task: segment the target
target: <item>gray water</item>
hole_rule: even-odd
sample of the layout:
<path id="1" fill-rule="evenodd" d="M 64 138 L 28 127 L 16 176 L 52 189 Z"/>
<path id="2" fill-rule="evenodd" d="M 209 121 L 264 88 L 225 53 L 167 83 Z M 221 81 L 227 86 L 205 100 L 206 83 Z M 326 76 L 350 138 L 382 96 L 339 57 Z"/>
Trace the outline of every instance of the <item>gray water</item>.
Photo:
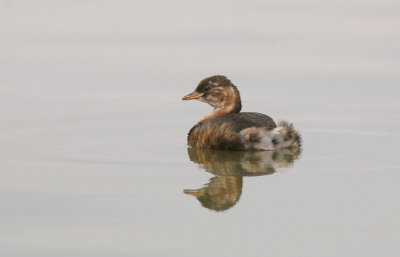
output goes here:
<path id="1" fill-rule="evenodd" d="M 398 256 L 400 232 L 399 180 L 400 176 L 399 146 L 400 142 L 400 4 L 396 1 L 245 1 L 147 1 L 9 1 L 0 3 L 0 249 L 0 256 L 319 256 Z M 241 91 L 244 110 L 266 113 L 274 118 L 292 121 L 304 140 L 303 152 L 233 152 L 191 149 L 186 146 L 186 136 L 191 126 L 212 109 L 206 104 L 194 101 L 182 102 L 181 97 L 192 91 L 200 79 L 215 74 L 226 74 Z"/>

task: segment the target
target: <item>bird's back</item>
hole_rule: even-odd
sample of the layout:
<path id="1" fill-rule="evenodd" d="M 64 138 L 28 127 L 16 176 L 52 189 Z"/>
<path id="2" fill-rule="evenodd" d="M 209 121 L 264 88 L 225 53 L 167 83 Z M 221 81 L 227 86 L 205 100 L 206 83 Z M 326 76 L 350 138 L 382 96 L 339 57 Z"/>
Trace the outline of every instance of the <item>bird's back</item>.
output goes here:
<path id="1" fill-rule="evenodd" d="M 260 113 L 248 112 L 241 113 L 230 113 L 208 119 L 197 124 L 189 131 L 188 138 L 188 144 L 193 147 L 208 148 L 232 150 L 245 150 L 246 143 L 239 132 L 247 128 L 254 127 L 261 127 L 270 130 L 276 128 L 275 122 L 268 116 Z"/>
<path id="2" fill-rule="evenodd" d="M 216 117 L 215 118 L 216 120 L 220 120 L 220 122 L 225 122 L 232 123 L 234 131 L 239 132 L 244 129 L 250 127 L 263 127 L 269 130 L 274 128 L 277 126 L 276 125 L 272 118 L 264 114 L 253 112 L 243 112 L 241 113 L 231 113 Z"/>

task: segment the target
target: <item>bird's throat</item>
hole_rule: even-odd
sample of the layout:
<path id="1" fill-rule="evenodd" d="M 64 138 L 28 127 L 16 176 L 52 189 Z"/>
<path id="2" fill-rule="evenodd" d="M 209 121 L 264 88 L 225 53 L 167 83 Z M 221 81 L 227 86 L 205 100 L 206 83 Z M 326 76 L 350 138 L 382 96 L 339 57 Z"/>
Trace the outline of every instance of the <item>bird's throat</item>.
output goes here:
<path id="1" fill-rule="evenodd" d="M 230 113 L 239 113 L 241 109 L 241 101 L 239 93 L 237 90 L 238 89 L 234 89 L 227 95 L 226 99 L 219 107 L 215 107 L 213 111 L 209 114 L 202 118 L 198 123 L 214 117 L 224 115 Z"/>

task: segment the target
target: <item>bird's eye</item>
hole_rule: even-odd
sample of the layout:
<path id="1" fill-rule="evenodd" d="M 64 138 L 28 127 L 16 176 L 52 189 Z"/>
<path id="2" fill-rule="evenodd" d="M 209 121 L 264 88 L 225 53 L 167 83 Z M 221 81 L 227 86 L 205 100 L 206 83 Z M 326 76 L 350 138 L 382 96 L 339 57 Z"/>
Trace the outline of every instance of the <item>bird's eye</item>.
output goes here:
<path id="1" fill-rule="evenodd" d="M 204 90 L 205 89 L 207 91 L 211 89 L 211 86 L 205 86 Z"/>

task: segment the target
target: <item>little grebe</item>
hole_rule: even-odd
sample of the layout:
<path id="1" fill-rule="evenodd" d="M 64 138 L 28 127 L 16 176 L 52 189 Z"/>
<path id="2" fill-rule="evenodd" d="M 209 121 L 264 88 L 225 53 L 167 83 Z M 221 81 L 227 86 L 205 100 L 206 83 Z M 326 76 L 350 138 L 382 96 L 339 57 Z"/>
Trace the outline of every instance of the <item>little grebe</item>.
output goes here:
<path id="1" fill-rule="evenodd" d="M 290 123 L 283 121 L 279 122 L 277 126 L 270 116 L 259 113 L 249 112 L 240 112 L 241 108 L 241 101 L 239 91 L 231 82 L 227 77 L 220 75 L 215 75 L 202 80 L 193 92 L 183 97 L 182 100 L 191 100 L 196 99 L 207 103 L 214 107 L 214 111 L 203 118 L 189 131 L 187 141 L 189 146 L 200 148 L 207 148 L 231 150 L 270 150 L 286 148 L 300 148 L 301 144 L 301 138 L 299 134 Z"/>

